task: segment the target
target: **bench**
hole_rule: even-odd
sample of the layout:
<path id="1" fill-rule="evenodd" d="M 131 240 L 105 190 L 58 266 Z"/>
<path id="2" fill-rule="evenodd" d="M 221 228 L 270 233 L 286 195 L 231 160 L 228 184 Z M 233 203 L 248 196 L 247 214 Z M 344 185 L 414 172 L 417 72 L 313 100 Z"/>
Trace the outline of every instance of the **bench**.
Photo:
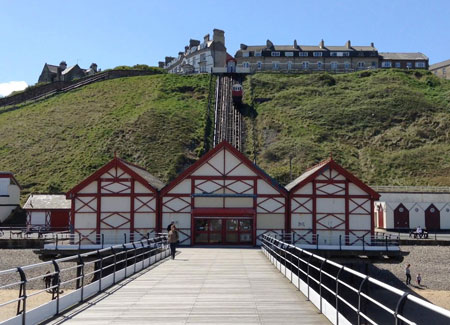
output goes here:
<path id="1" fill-rule="evenodd" d="M 409 236 L 412 237 L 412 236 L 417 239 L 418 238 L 423 239 L 421 238 L 425 239 L 428 239 L 428 232 L 426 230 L 422 230 L 422 232 L 418 232 L 415 230 L 411 230 Z"/>

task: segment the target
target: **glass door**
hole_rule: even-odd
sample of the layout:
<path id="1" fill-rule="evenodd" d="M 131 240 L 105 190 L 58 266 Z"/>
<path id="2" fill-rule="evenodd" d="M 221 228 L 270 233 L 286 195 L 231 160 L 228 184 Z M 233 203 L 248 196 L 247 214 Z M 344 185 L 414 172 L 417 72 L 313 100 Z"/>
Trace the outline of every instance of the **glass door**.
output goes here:
<path id="1" fill-rule="evenodd" d="M 194 223 L 195 237 L 195 244 L 222 244 L 222 219 L 211 219 L 203 218 L 201 219 L 195 219 Z"/>

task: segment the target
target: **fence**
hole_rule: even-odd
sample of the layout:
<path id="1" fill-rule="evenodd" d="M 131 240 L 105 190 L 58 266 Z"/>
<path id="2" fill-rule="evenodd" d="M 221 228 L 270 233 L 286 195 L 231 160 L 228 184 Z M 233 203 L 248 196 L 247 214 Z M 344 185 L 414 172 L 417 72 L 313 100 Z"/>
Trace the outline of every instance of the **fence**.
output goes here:
<path id="1" fill-rule="evenodd" d="M 450 324 L 450 311 L 434 305 L 424 300 L 339 264 L 286 243 L 265 234 L 262 241 L 262 249 L 264 253 L 283 275 L 303 293 L 333 324 L 427 324 Z"/>
<path id="2" fill-rule="evenodd" d="M 1 324 L 35 324 L 57 315 L 62 311 L 79 303 L 143 269 L 148 267 L 169 256 L 169 252 L 166 236 L 162 236 L 125 244 L 117 245 L 83 254 L 79 254 L 46 262 L 0 271 L 0 276 L 9 279 L 6 283 L 0 286 L 1 291 L 19 286 L 19 294 L 17 298 L 0 303 L 0 315 L 4 315 L 1 309 L 17 303 L 16 315 L 6 320 Z M 51 293 L 51 300 L 31 310 L 27 305 L 31 298 L 41 295 L 45 295 L 46 292 Z M 29 287 L 35 288 L 41 282 L 45 282 L 45 288 L 29 291 Z M 63 296 L 61 290 L 72 286 L 76 288 Z M 14 275 L 18 276 L 17 280 L 11 280 Z M 69 266 L 63 265 L 63 263 L 70 264 L 76 264 Z"/>

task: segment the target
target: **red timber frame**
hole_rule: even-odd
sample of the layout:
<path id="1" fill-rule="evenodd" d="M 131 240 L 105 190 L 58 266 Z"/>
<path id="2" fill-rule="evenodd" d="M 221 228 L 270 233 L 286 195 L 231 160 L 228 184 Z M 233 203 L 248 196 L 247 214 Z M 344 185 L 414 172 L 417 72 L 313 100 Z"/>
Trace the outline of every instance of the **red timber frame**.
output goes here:
<path id="1" fill-rule="evenodd" d="M 287 191 L 256 166 L 244 155 L 227 142 L 223 141 L 213 149 L 208 152 L 171 182 L 171 183 L 161 190 L 161 212 L 163 207 L 173 213 L 190 213 L 190 219 L 191 225 L 190 229 L 179 229 L 187 237 L 181 243 L 191 240 L 191 245 L 195 245 L 194 226 L 196 217 L 218 217 L 239 219 L 239 217 L 244 218 L 251 218 L 253 221 L 252 235 L 253 245 L 256 245 L 258 224 L 257 215 L 276 213 L 284 208 L 284 221 L 285 225 L 284 229 L 264 229 L 265 232 L 278 231 L 286 231 L 289 226 L 289 212 L 287 208 L 288 195 Z M 225 193 L 233 194 L 237 197 L 243 197 L 252 198 L 253 202 L 251 207 L 241 208 L 236 208 L 226 207 L 225 203 L 227 198 L 225 194 L 222 198 L 222 206 L 213 208 L 195 207 L 195 200 L 196 194 L 202 193 L 201 186 L 204 184 L 213 184 L 218 187 L 213 191 L 221 190 Z M 220 170 L 208 161 L 222 150 L 226 150 L 241 162 L 226 172 L 226 156 L 224 152 L 224 171 Z M 190 180 L 191 185 L 190 193 L 176 194 L 178 193 L 169 193 L 172 189 L 185 180 Z M 258 180 L 265 180 L 278 194 L 258 194 Z M 218 173 L 212 176 L 203 176 L 191 175 L 203 165 L 207 165 Z M 237 176 L 229 175 L 237 168 L 242 165 L 250 169 L 256 175 L 250 176 Z M 269 200 L 273 200 L 281 205 L 270 210 L 262 204 Z M 173 209 L 167 204 L 174 200 L 178 200 L 182 204 L 178 210 Z M 233 186 L 239 184 L 246 189 L 240 191 L 233 187 Z M 185 231 L 190 230 L 190 238 Z M 162 218 L 162 211 L 159 216 Z"/>
<path id="2" fill-rule="evenodd" d="M 369 234 L 374 235 L 374 201 L 379 199 L 380 195 L 352 174 L 339 165 L 331 158 L 329 158 L 311 169 L 317 169 L 289 190 L 289 203 L 295 202 L 299 205 L 296 210 L 302 207 L 308 212 L 301 213 L 290 210 L 291 217 L 293 213 L 312 215 L 312 228 L 296 228 L 293 230 L 299 238 L 295 241 L 305 240 L 309 245 L 315 243 L 315 240 L 307 240 L 307 236 L 312 235 L 316 235 L 318 231 L 322 230 L 333 231 L 344 231 L 346 236 L 346 245 L 352 245 L 363 239 L 358 238 Z M 339 198 L 345 200 L 344 207 L 345 210 L 342 216 L 331 213 L 318 217 L 317 202 L 321 198 Z M 370 230 L 364 229 L 350 229 L 350 215 L 370 215 Z M 364 195 L 349 194 L 349 186 L 352 183 L 368 194 Z M 312 189 L 311 194 L 296 194 L 296 192 L 304 186 L 311 183 Z M 338 224 L 333 226 L 328 226 L 321 222 L 326 218 L 331 216 L 338 220 Z M 358 239 L 350 240 L 348 235 L 353 235 Z M 335 179 L 338 175 L 342 176 L 346 179 Z M 336 176 L 332 177 L 332 171 L 338 172 Z M 323 175 L 325 179 L 317 179 L 319 175 Z M 369 210 L 364 205 L 369 202 L 370 206 Z M 311 202 L 311 208 L 306 207 L 308 202 Z M 332 185 L 331 189 L 325 190 L 329 185 Z M 319 230 L 317 225 L 321 225 Z M 344 224 L 344 229 L 340 228 Z"/>
<path id="3" fill-rule="evenodd" d="M 70 224 L 70 214 L 71 210 L 69 209 L 26 209 L 26 214 L 27 216 L 26 221 L 26 225 L 29 226 L 33 226 L 32 219 L 32 213 L 35 212 L 44 212 L 45 214 L 45 225 L 48 229 L 52 229 L 53 228 L 52 224 L 53 212 L 62 212 L 67 213 L 67 226 L 71 225 Z"/>
<path id="4" fill-rule="evenodd" d="M 67 199 L 71 199 L 71 225 L 74 232 L 81 235 L 81 239 L 92 243 L 96 243 L 88 237 L 94 234 L 100 235 L 102 230 L 118 229 L 130 231 L 126 239 L 132 241 L 136 232 L 143 237 L 148 236 L 135 227 L 135 216 L 141 213 L 155 213 L 155 228 L 156 232 L 160 231 L 160 224 L 158 224 L 158 207 L 159 197 L 157 189 L 152 186 L 141 176 L 129 167 L 128 164 L 141 169 L 143 168 L 123 161 L 116 157 L 99 169 L 68 192 L 66 194 Z M 130 197 L 130 210 L 126 212 L 107 211 L 103 211 L 101 205 L 101 197 Z M 96 215 L 96 228 L 75 228 L 76 213 L 90 213 Z M 123 223 L 116 226 L 112 226 L 107 219 L 114 215 L 118 215 L 123 219 Z M 80 193 L 81 190 L 92 183 L 96 183 L 96 193 Z M 135 193 L 135 187 L 137 181 L 144 187 L 148 189 L 150 193 Z M 118 184 L 123 187 L 118 190 L 112 190 L 107 187 L 114 184 Z M 115 175 L 108 172 L 112 169 L 124 171 L 119 175 Z M 81 207 L 75 210 L 75 201 L 81 202 Z M 151 201 L 155 201 L 155 209 L 150 207 Z M 122 228 L 125 224 L 129 224 L 129 228 Z M 89 211 L 79 211 L 85 208 Z M 102 224 L 108 227 L 102 228 Z M 129 217 L 123 215 L 128 213 Z M 125 174 L 130 175 L 124 178 Z M 139 211 L 146 208 L 146 211 Z"/>

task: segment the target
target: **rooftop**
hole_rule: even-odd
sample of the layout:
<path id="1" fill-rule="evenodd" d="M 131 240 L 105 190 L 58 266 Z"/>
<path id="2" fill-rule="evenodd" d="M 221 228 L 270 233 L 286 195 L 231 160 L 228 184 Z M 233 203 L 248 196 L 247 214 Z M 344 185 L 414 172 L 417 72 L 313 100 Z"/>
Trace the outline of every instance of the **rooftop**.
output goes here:
<path id="1" fill-rule="evenodd" d="M 23 207 L 23 209 L 32 210 L 37 210 L 58 209 L 71 209 L 71 200 L 66 198 L 66 194 L 31 194 L 28 198 L 26 202 Z"/>

